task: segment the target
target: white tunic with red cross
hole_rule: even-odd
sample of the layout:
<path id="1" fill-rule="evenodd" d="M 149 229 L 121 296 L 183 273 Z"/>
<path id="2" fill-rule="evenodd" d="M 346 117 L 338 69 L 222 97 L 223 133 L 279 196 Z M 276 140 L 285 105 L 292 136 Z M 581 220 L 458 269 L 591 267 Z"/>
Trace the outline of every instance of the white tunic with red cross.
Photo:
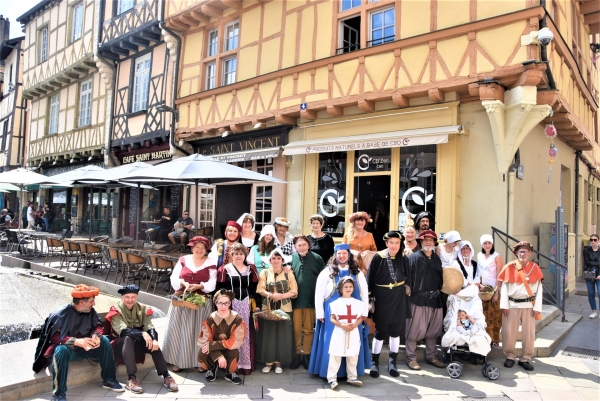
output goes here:
<path id="1" fill-rule="evenodd" d="M 337 356 L 341 357 L 350 356 L 356 356 L 360 354 L 361 341 L 358 328 L 354 328 L 351 332 L 346 332 L 343 328 L 335 326 L 333 330 L 330 343 L 329 352 L 330 356 Z M 331 315 L 336 317 L 339 322 L 343 324 L 351 324 L 356 322 L 363 314 L 364 303 L 360 300 L 353 298 L 340 298 L 330 303 Z"/>

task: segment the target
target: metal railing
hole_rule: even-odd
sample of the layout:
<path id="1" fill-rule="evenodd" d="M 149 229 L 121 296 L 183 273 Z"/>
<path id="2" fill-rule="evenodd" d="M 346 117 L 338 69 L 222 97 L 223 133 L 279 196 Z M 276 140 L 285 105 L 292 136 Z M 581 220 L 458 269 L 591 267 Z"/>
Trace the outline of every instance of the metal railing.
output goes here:
<path id="1" fill-rule="evenodd" d="M 388 36 L 372 40 L 367 42 L 367 47 L 370 47 L 380 45 L 387 43 L 393 42 L 395 39 L 395 35 L 391 35 L 389 36 Z"/>
<path id="2" fill-rule="evenodd" d="M 552 305 L 561 310 L 562 317 L 562 321 L 566 322 L 565 313 L 565 285 L 556 286 L 553 292 L 544 285 L 543 284 L 544 294 L 544 303 Z M 533 251 L 536 255 L 536 262 L 539 266 L 539 259 L 541 258 L 550 262 L 555 268 L 555 283 L 562 283 L 565 271 L 568 271 L 568 267 L 562 263 L 558 262 L 557 260 L 534 249 Z M 498 237 L 507 248 L 513 256 L 512 248 L 514 244 L 511 246 L 508 241 L 514 241 L 515 245 L 519 240 L 492 226 L 492 236 L 494 240 L 494 244 L 497 244 L 496 237 Z"/>
<path id="3" fill-rule="evenodd" d="M 360 44 L 356 43 L 357 44 L 350 44 L 346 46 L 336 49 L 336 53 L 337 55 L 346 53 L 358 50 L 360 50 Z"/>

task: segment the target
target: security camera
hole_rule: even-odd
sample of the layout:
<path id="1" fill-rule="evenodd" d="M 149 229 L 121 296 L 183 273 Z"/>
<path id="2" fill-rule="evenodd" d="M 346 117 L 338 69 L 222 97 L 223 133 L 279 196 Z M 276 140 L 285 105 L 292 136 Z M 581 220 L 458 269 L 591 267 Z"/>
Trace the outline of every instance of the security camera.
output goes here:
<path id="1" fill-rule="evenodd" d="M 545 27 L 540 30 L 539 29 L 538 35 L 537 37 L 540 43 L 545 46 L 549 45 L 550 43 L 554 38 L 554 36 L 550 29 L 546 27 Z"/>

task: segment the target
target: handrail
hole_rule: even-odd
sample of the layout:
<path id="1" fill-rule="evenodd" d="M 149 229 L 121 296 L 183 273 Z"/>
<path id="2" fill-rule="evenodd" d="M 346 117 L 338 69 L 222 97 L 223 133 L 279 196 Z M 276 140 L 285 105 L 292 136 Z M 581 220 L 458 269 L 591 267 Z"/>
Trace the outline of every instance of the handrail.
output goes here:
<path id="1" fill-rule="evenodd" d="M 564 284 L 561 289 L 562 293 L 562 302 L 559 302 L 556 296 L 552 294 L 542 282 L 542 285 L 544 290 L 544 301 L 556 307 L 561 311 L 562 317 L 562 321 L 566 322 L 565 313 L 565 307 L 564 303 L 565 295 Z M 554 264 L 557 268 L 555 271 L 555 280 L 558 280 L 559 275 L 564 274 L 564 270 L 568 271 L 568 267 L 554 259 L 534 249 L 533 251 L 538 257 L 540 256 Z M 513 254 L 512 248 L 504 238 L 518 243 L 519 240 L 500 230 L 492 226 L 492 237 L 495 243 L 496 234 L 509 250 L 510 249 Z"/>

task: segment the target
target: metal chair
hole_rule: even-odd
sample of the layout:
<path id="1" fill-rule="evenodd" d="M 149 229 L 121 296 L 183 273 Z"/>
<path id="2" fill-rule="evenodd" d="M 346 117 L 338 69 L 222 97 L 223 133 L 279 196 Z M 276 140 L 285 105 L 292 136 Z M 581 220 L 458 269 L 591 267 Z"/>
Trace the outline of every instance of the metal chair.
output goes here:
<path id="1" fill-rule="evenodd" d="M 31 237 L 27 235 L 20 235 L 15 231 L 8 231 L 10 240 L 8 244 L 11 246 L 7 250 L 7 252 L 11 253 L 17 250 L 19 253 L 27 255 L 33 255 L 33 249 L 26 246 L 34 242 L 30 241 Z"/>
<path id="2" fill-rule="evenodd" d="M 62 266 L 63 250 L 63 242 L 57 239 L 49 237 L 46 237 L 47 249 L 47 253 L 44 261 L 44 265 L 48 259 L 51 263 L 51 257 L 59 256 L 61 264 Z"/>
<path id="3" fill-rule="evenodd" d="M 169 280 L 172 270 L 174 266 L 174 262 L 160 257 L 155 255 L 149 255 L 150 263 L 150 269 L 151 273 L 150 278 L 147 283 L 146 293 L 152 285 L 152 281 L 154 281 L 153 290 L 153 294 L 155 293 L 157 285 L 162 282 L 164 277 L 168 277 L 166 281 L 168 283 L 165 290 L 168 292 L 168 286 L 170 286 L 170 280 Z"/>
<path id="4" fill-rule="evenodd" d="M 148 272 L 147 263 L 145 258 L 129 252 L 125 251 L 120 251 L 123 269 L 122 268 L 121 280 L 119 280 L 119 283 L 126 282 L 130 280 L 137 281 L 138 279 L 140 287 L 143 279 L 148 278 L 146 274 L 142 275 L 142 272 Z"/>

